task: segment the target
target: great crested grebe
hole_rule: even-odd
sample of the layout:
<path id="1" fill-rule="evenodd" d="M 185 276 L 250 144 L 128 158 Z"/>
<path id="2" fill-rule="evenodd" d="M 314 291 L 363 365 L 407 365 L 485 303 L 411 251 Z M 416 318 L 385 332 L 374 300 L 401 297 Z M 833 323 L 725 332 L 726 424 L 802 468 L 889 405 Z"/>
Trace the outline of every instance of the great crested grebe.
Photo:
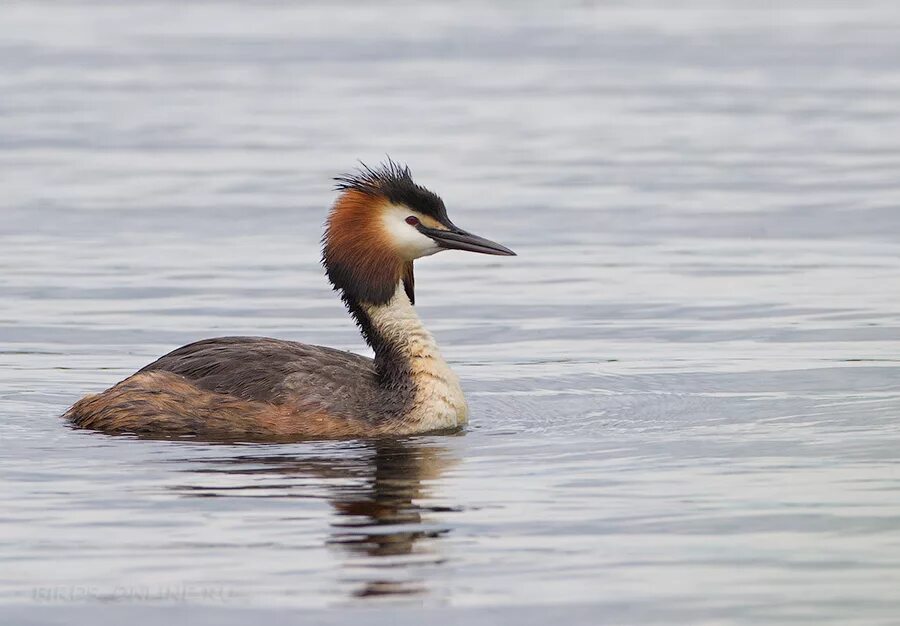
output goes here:
<path id="1" fill-rule="evenodd" d="M 445 250 L 456 249 L 495 255 L 515 255 L 509 248 L 460 229 L 449 220 L 441 197 L 413 182 L 408 168 L 390 161 L 375 170 L 364 165 L 357 172 L 337 178 L 339 195 L 330 213 L 323 239 L 322 261 L 327 274 L 375 354 L 374 360 L 336 349 L 262 337 L 224 337 L 203 340 L 178 348 L 102 393 L 81 399 L 64 414 L 75 426 L 109 432 L 167 436 L 192 435 L 220 438 L 328 438 L 400 435 L 456 429 L 467 423 L 467 407 L 458 379 L 441 356 L 433 337 L 424 327 L 414 309 L 413 260 Z"/>

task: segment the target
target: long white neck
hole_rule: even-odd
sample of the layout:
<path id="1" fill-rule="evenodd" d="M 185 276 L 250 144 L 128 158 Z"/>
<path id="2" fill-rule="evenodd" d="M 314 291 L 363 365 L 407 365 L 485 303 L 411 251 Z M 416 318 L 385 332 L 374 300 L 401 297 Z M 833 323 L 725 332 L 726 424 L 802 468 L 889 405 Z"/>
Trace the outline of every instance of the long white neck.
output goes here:
<path id="1" fill-rule="evenodd" d="M 373 329 L 395 354 L 397 358 L 403 358 L 414 387 L 413 399 L 404 421 L 409 423 L 409 433 L 461 427 L 467 422 L 468 414 L 467 406 L 457 377 L 443 358 L 432 335 L 424 326 L 400 283 L 390 301 L 382 305 L 362 305 L 363 309 L 370 321 Z"/>

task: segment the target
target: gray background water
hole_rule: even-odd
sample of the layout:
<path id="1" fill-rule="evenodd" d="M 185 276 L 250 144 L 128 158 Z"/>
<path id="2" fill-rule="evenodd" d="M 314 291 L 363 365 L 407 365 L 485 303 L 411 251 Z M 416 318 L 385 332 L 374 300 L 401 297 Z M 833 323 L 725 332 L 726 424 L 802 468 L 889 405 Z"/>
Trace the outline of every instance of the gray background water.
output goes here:
<path id="1" fill-rule="evenodd" d="M 359 619 L 359 608 L 386 622 L 896 623 L 900 615 L 900 9 L 896 2 L 665 2 L 398 4 L 7 2 L 0 6 L 0 610 L 8 624 L 34 620 L 150 623 L 158 619 Z M 317 248 L 333 175 L 387 154 L 410 164 L 418 180 L 443 194 L 455 222 L 518 250 L 514 260 L 449 253 L 418 263 L 419 308 L 464 382 L 474 421 L 465 435 L 374 444 L 216 445 L 135 441 L 69 430 L 57 416 L 84 392 L 101 390 L 176 345 L 215 334 L 263 334 L 363 351 L 357 333 L 321 276 Z"/>

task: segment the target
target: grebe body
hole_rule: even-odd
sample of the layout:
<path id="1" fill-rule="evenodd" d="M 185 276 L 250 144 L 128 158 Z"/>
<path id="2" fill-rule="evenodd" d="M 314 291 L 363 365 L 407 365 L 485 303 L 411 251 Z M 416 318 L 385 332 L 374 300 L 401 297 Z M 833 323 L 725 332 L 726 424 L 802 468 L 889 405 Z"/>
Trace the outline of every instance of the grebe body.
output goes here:
<path id="1" fill-rule="evenodd" d="M 202 340 L 174 350 L 104 392 L 81 399 L 64 414 L 75 426 L 115 433 L 166 436 L 195 436 L 219 438 L 318 438 L 373 437 L 455 430 L 467 423 L 468 409 L 457 377 L 443 359 L 435 341 L 415 312 L 413 260 L 450 248 L 499 255 L 514 255 L 508 248 L 457 228 L 448 218 L 441 198 L 413 182 L 408 168 L 389 161 L 386 165 L 338 178 L 340 195 L 331 210 L 323 239 L 323 264 L 332 286 L 339 294 L 375 354 L 374 359 L 336 349 L 262 337 L 225 337 Z"/>

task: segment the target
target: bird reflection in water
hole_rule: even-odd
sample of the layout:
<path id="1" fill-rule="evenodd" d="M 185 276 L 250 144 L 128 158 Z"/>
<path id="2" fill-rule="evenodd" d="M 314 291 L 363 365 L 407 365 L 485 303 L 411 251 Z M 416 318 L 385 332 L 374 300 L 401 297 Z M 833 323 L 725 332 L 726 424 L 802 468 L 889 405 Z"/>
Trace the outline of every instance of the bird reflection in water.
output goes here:
<path id="1" fill-rule="evenodd" d="M 375 443 L 371 474 L 365 489 L 337 494 L 331 501 L 338 515 L 333 524 L 331 543 L 342 548 L 355 557 L 360 557 L 359 564 L 371 566 L 386 571 L 395 566 L 437 564 L 443 560 L 421 540 L 438 538 L 448 532 L 448 528 L 427 523 L 428 512 L 447 512 L 447 507 L 424 506 L 420 503 L 429 497 L 427 482 L 436 479 L 451 462 L 445 448 L 414 446 L 396 441 Z M 365 568 L 360 568 L 365 579 L 363 587 L 355 593 L 359 596 L 375 596 L 395 594 L 413 594 L 425 591 L 422 581 L 397 581 L 385 576 L 366 576 Z"/>
<path id="2" fill-rule="evenodd" d="M 449 448 L 429 442 L 408 440 L 374 440 L 352 448 L 331 446 L 327 451 L 317 449 L 311 454 L 244 455 L 201 460 L 208 466 L 193 472 L 279 478 L 296 477 L 313 480 L 291 481 L 283 489 L 269 481 L 251 486 L 223 487 L 184 485 L 173 488 L 182 493 L 194 496 L 238 496 L 256 487 L 265 490 L 265 495 L 256 492 L 255 497 L 325 497 L 335 512 L 327 544 L 343 554 L 344 578 L 353 584 L 352 595 L 359 598 L 416 595 L 427 591 L 423 571 L 444 561 L 433 542 L 449 532 L 449 527 L 440 523 L 439 514 L 455 511 L 454 507 L 429 505 L 429 501 L 435 498 L 431 483 L 457 462 Z"/>

